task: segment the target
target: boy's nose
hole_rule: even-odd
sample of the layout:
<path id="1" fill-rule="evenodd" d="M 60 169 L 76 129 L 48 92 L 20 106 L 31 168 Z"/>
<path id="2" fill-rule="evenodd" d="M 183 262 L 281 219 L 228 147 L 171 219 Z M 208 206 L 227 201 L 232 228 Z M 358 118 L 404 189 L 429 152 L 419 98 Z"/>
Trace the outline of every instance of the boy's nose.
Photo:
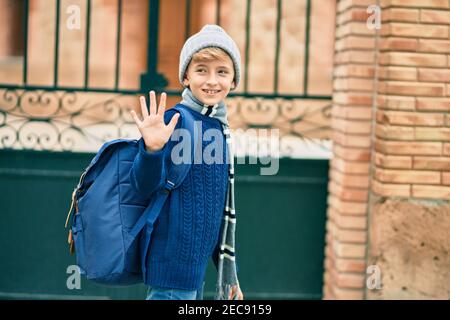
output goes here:
<path id="1" fill-rule="evenodd" d="M 210 84 L 216 84 L 217 82 L 217 77 L 213 74 L 209 76 L 207 80 L 207 83 Z"/>

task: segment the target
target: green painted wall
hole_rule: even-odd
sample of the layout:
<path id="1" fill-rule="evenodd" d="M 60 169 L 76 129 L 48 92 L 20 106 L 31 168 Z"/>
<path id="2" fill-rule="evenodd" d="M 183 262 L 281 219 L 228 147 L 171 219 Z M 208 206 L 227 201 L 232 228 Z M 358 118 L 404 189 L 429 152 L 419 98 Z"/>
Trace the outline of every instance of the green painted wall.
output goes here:
<path id="1" fill-rule="evenodd" d="M 236 165 L 237 250 L 240 283 L 246 299 L 321 299 L 322 290 L 328 169 L 328 160 L 303 160 L 281 159 L 278 174 L 273 176 L 259 176 L 260 165 L 240 164 Z M 89 163 L 94 154 L 83 153 L 0 150 L 0 299 L 87 299 L 145 299 L 146 289 L 145 285 L 126 287 L 107 287 L 94 284 L 82 277 L 80 289 L 69 290 L 66 285 L 69 275 L 66 271 L 68 266 L 76 264 L 75 257 L 69 254 L 66 240 L 67 234 L 64 225 L 72 191 L 78 181 L 80 173 Z M 215 282 L 215 268 L 211 261 L 206 275 L 205 298 L 212 299 Z"/>

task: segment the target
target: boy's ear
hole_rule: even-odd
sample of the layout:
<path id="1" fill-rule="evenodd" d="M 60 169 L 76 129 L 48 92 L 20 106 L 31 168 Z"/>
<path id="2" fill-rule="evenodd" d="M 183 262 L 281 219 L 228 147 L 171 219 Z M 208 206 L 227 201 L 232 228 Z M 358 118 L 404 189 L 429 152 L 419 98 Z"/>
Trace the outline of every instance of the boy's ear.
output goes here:
<path id="1" fill-rule="evenodd" d="M 188 81 L 186 74 L 183 80 L 183 84 L 186 86 L 189 86 L 189 79 Z"/>

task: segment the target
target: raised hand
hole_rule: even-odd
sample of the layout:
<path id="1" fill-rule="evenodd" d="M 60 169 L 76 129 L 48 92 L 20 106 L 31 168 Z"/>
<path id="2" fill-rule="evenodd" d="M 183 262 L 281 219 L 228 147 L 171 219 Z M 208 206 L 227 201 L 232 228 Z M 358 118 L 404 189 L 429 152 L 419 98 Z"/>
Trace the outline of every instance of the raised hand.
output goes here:
<path id="1" fill-rule="evenodd" d="M 237 285 L 235 285 L 231 287 L 231 291 L 230 293 L 229 300 L 234 299 L 236 295 L 237 296 L 237 300 L 243 300 L 244 298 L 243 294 L 239 286 Z"/>
<path id="2" fill-rule="evenodd" d="M 164 119 L 164 115 L 166 104 L 166 99 L 167 95 L 163 92 L 160 99 L 159 107 L 157 109 L 156 96 L 153 90 L 150 93 L 150 107 L 148 112 L 145 98 L 141 95 L 140 100 L 141 111 L 143 119 L 141 120 L 137 115 L 134 110 L 131 110 L 131 114 L 143 138 L 147 150 L 153 152 L 157 151 L 163 148 L 173 132 L 178 120 L 180 114 L 176 113 L 171 119 L 168 125 L 165 124 Z"/>

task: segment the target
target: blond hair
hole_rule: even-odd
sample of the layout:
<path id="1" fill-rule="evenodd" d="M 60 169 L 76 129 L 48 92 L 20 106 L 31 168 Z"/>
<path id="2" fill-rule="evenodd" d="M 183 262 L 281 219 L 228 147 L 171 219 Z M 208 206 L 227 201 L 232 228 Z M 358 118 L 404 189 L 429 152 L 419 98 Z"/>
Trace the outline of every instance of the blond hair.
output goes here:
<path id="1" fill-rule="evenodd" d="M 216 60 L 223 61 L 227 61 L 227 57 L 231 59 L 227 52 L 222 49 L 218 47 L 209 47 L 202 49 L 195 53 L 192 58 L 191 62 L 212 61 Z M 186 78 L 187 69 L 188 69 L 189 65 L 187 66 L 184 78 Z M 236 75 L 234 71 L 234 79 L 233 79 L 235 82 L 235 77 Z M 234 63 L 233 65 L 233 72 L 234 70 Z"/>
<path id="2" fill-rule="evenodd" d="M 226 58 L 230 56 L 222 49 L 217 47 L 209 47 L 202 49 L 194 54 L 192 58 L 192 61 L 198 62 L 203 61 L 210 61 L 215 60 L 226 61 Z"/>

